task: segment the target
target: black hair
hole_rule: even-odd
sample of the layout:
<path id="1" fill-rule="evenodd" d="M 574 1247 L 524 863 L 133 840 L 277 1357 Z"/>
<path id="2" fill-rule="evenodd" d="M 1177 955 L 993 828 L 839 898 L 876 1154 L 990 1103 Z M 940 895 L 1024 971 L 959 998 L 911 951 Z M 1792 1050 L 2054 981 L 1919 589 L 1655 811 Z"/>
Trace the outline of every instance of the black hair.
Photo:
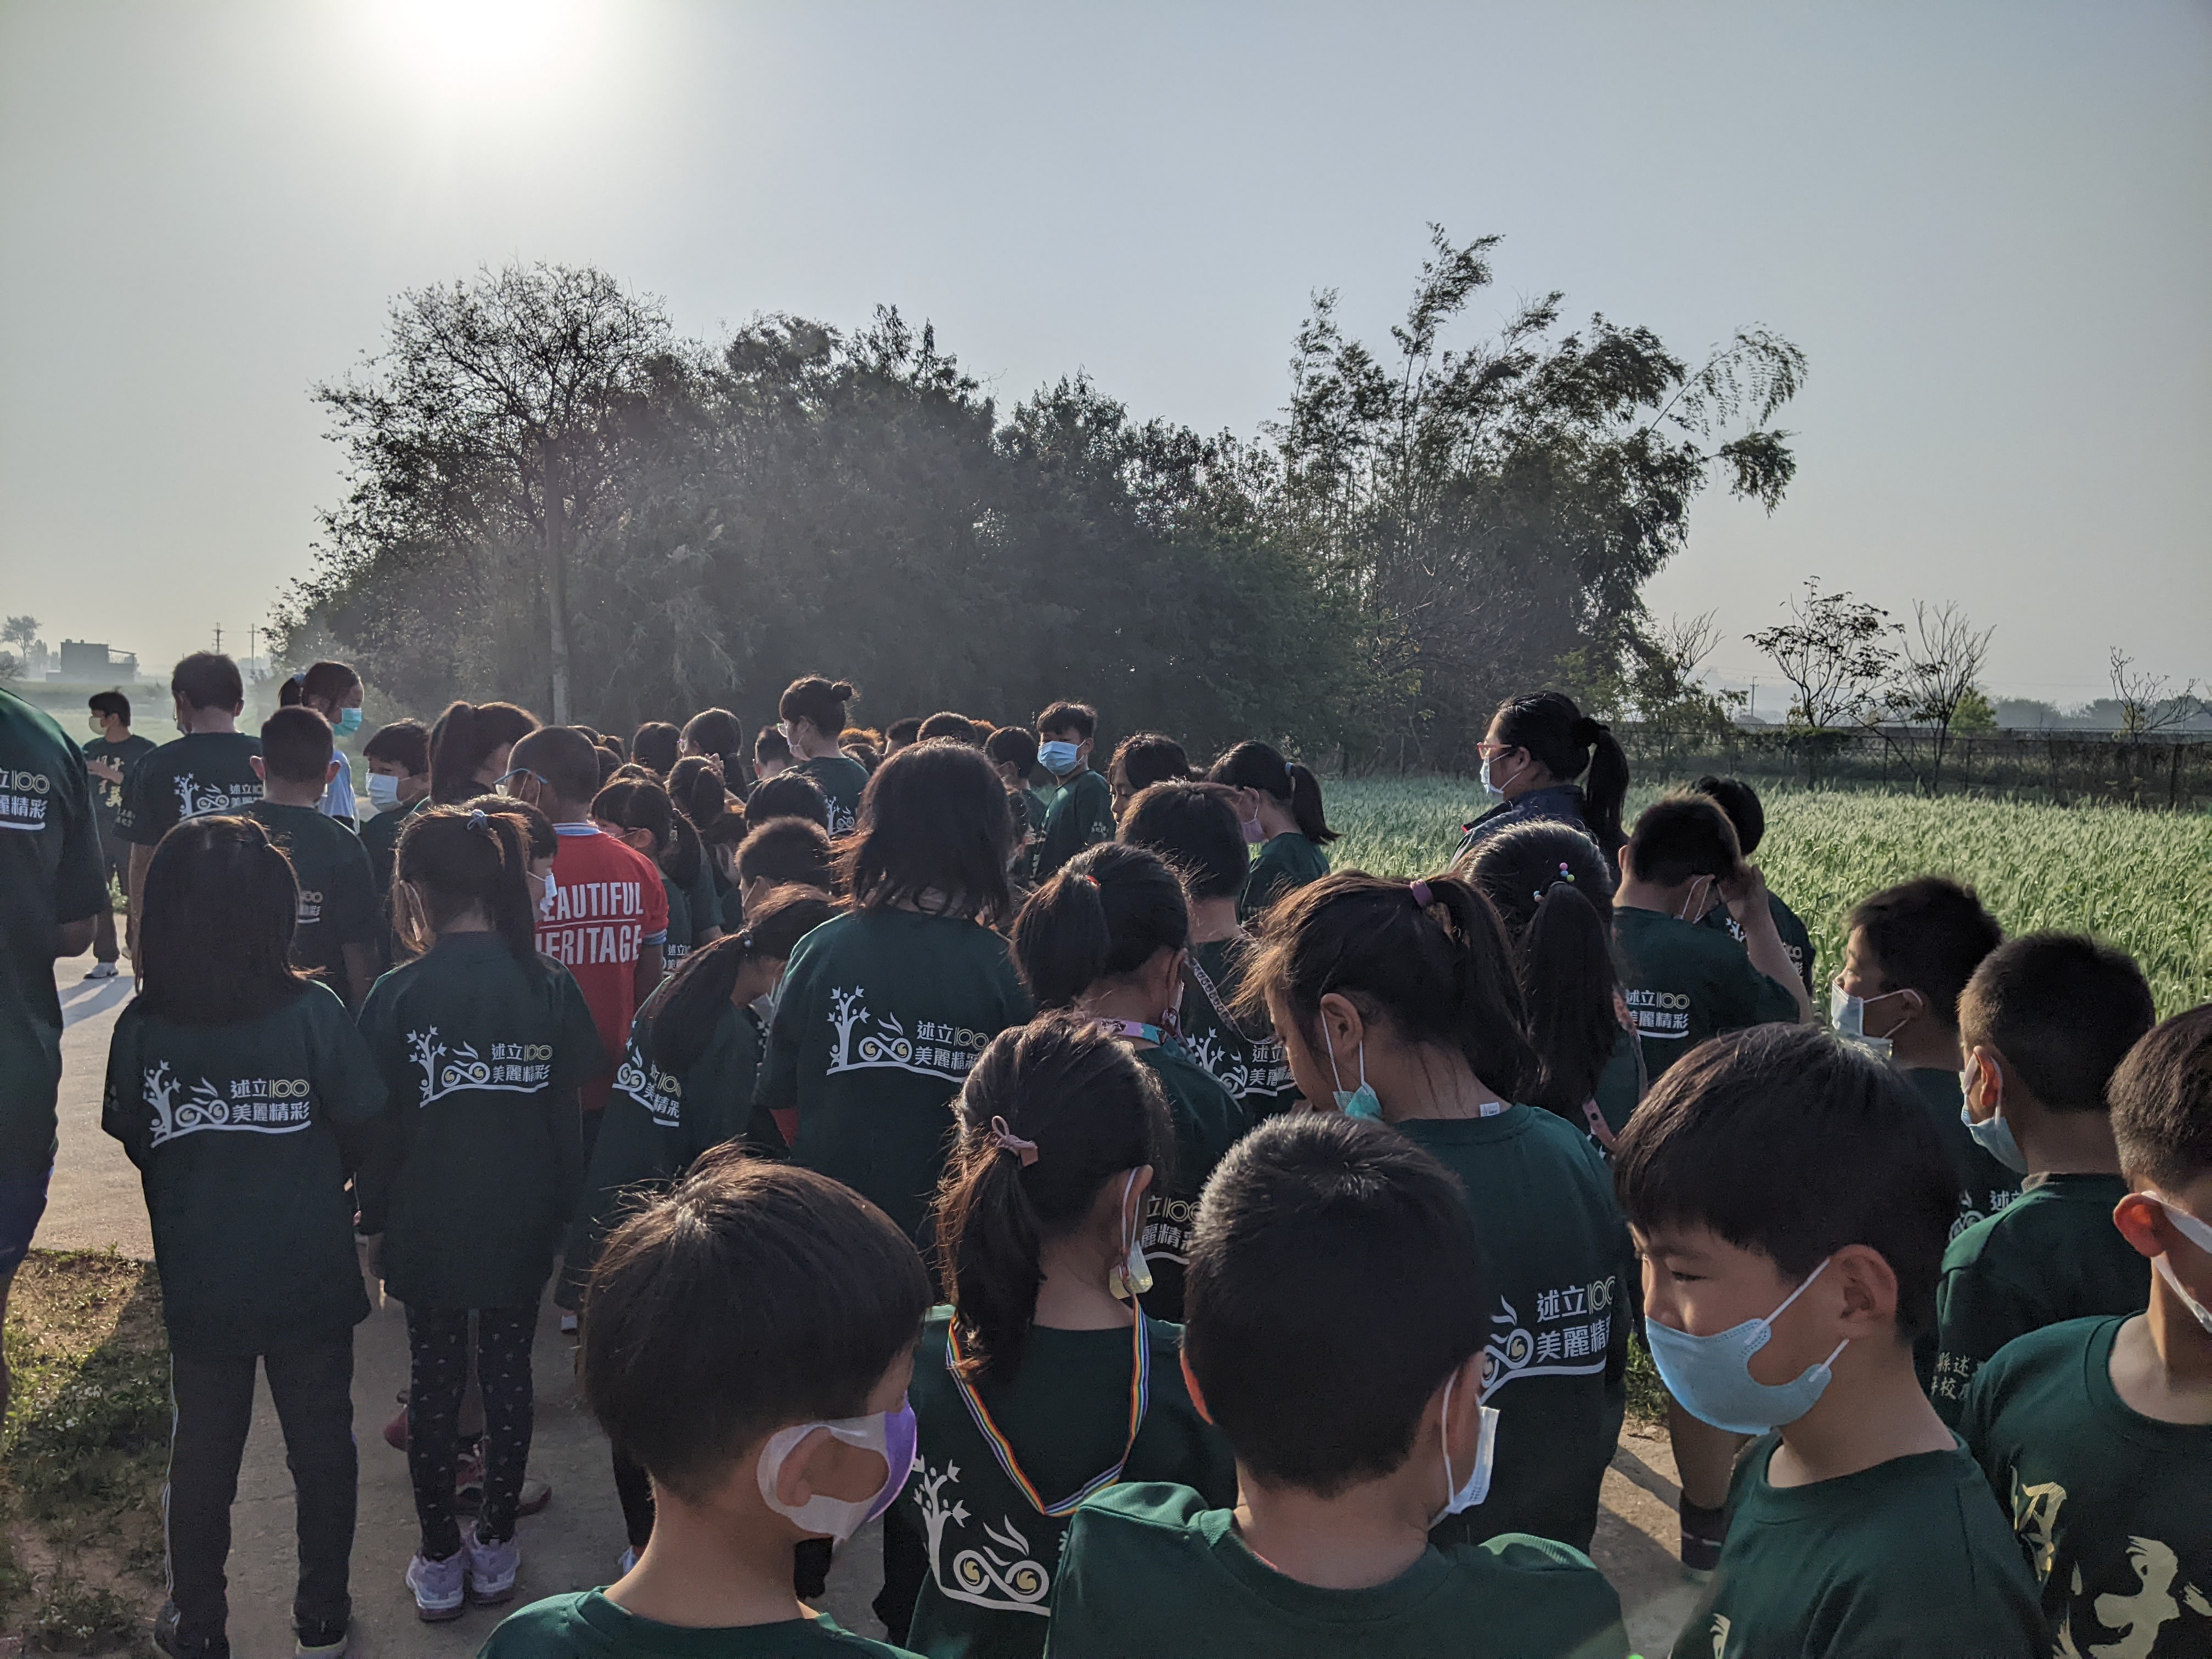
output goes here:
<path id="1" fill-rule="evenodd" d="M 635 727 L 629 746 L 632 757 L 664 777 L 672 769 L 680 757 L 681 732 L 672 722 L 648 720 Z"/>
<path id="2" fill-rule="evenodd" d="M 724 775 L 732 784 L 741 784 L 744 743 L 743 728 L 734 714 L 721 708 L 711 708 L 695 714 L 683 726 L 680 742 L 699 757 L 713 756 L 720 761 Z"/>
<path id="3" fill-rule="evenodd" d="M 1176 872 L 1156 854 L 1141 848 L 1109 842 L 1085 849 L 1035 890 L 1024 903 L 1012 929 L 1012 945 L 1018 970 L 1040 1010 L 1067 1007 L 1097 981 L 1133 974 L 1164 951 L 1182 951 L 1189 941 L 1188 908 L 1183 885 Z"/>
<path id="4" fill-rule="evenodd" d="M 689 817 L 704 836 L 713 822 L 729 811 L 727 794 L 723 780 L 707 758 L 698 756 L 687 756 L 678 760 L 667 775 L 666 785 L 674 805 Z"/>
<path id="5" fill-rule="evenodd" d="M 801 817 L 820 823 L 827 830 L 831 813 L 826 795 L 812 777 L 802 772 L 788 771 L 756 784 L 746 799 L 744 820 L 749 828 L 781 817 Z"/>
<path id="6" fill-rule="evenodd" d="M 236 665 L 228 656 L 218 653 L 201 652 L 186 655 L 175 665 L 170 684 L 171 693 L 195 709 L 219 708 L 236 711 L 242 707 L 244 699 L 243 684 Z"/>
<path id="7" fill-rule="evenodd" d="M 553 860 L 559 851 L 559 836 L 550 818 L 538 807 L 512 797 L 489 793 L 458 804 L 462 811 L 479 811 L 502 816 L 513 820 L 522 837 L 529 862 Z"/>
<path id="8" fill-rule="evenodd" d="M 945 738 L 981 747 L 981 740 L 975 722 L 955 712 L 942 711 L 925 719 L 917 730 L 917 741 Z"/>
<path id="9" fill-rule="evenodd" d="M 604 785 L 591 804 L 592 817 L 628 829 L 646 829 L 654 836 L 658 866 L 679 888 L 689 889 L 697 882 L 703 854 L 700 836 L 688 817 L 675 806 L 664 784 L 652 775 L 617 776 Z"/>
<path id="10" fill-rule="evenodd" d="M 1524 1098 L 1581 1126 L 1601 1073 L 1625 1035 L 1615 1009 L 1620 981 L 1611 947 L 1612 908 L 1606 860 L 1594 842 L 1570 825 L 1554 820 L 1518 824 L 1479 840 L 1462 866 L 1467 877 L 1489 899 L 1515 945 L 1529 1038 L 1539 1064 Z"/>
<path id="11" fill-rule="evenodd" d="M 846 707 L 858 697 L 856 688 L 844 681 L 832 682 L 821 676 L 807 676 L 793 682 L 782 694 L 778 705 L 779 719 L 787 722 L 805 719 L 824 737 L 835 740 L 847 725 Z"/>
<path id="12" fill-rule="evenodd" d="M 2109 1088 L 2113 1129 L 2123 1169 L 2133 1179 L 2147 1181 L 2166 1193 L 2190 1185 L 2212 1169 L 2212 1003 L 2170 1018 L 2138 1042 L 2113 1074 Z"/>
<path id="13" fill-rule="evenodd" d="M 406 883 L 420 896 L 425 925 L 434 936 L 472 908 L 481 908 L 518 962 L 526 966 L 537 962 L 536 915 L 526 879 L 530 860 L 530 831 L 526 821 L 509 811 L 456 807 L 430 807 L 410 816 L 398 840 L 395 861 L 395 880 Z M 409 942 L 425 949 L 428 942 L 417 939 Z"/>
<path id="14" fill-rule="evenodd" d="M 1014 908 L 1006 872 L 1014 836 L 1006 790 L 981 751 L 968 745 L 940 740 L 911 745 L 884 759 L 862 796 L 857 828 L 841 842 L 838 874 L 856 907 L 866 912 L 905 905 L 944 905 L 947 914 L 971 915 L 988 926 L 1000 926 Z"/>
<path id="15" fill-rule="evenodd" d="M 1208 772 L 1208 781 L 1231 787 L 1262 791 L 1284 805 L 1292 816 L 1300 832 L 1316 843 L 1325 843 L 1340 838 L 1326 823 L 1318 778 L 1305 766 L 1286 761 L 1279 750 L 1264 743 L 1248 741 L 1239 744 L 1218 757 Z"/>
<path id="16" fill-rule="evenodd" d="M 1184 1352 L 1211 1417 L 1230 1442 L 1240 1465 L 1264 1483 L 1329 1497 L 1403 1467 L 1431 1398 L 1457 1370 L 1485 1348 L 1497 1299 L 1489 1265 L 1461 1182 L 1430 1153 L 1393 1129 L 1331 1113 L 1298 1113 L 1273 1118 L 1237 1144 L 1207 1183 L 1194 1224 L 1186 1279 Z"/>
<path id="17" fill-rule="evenodd" d="M 1763 805 L 1755 789 L 1747 781 L 1707 774 L 1699 777 L 1692 787 L 1693 792 L 1711 797 L 1722 809 L 1736 831 L 1740 851 L 1744 858 L 1750 858 L 1763 839 L 1765 823 Z"/>
<path id="18" fill-rule="evenodd" d="M 837 906 L 816 893 L 792 888 L 773 889 L 747 916 L 743 927 L 690 953 L 648 998 L 638 1013 L 649 1033 L 655 1060 L 665 1070 L 681 1074 L 702 1057 L 744 968 L 753 961 L 786 962 L 800 939 L 837 914 Z"/>
<path id="19" fill-rule="evenodd" d="M 285 680 L 279 690 L 280 707 L 307 706 L 312 708 L 316 702 L 327 702 L 335 708 L 362 684 L 359 674 L 349 665 L 330 659 L 313 663 Z"/>
<path id="20" fill-rule="evenodd" d="M 453 805 L 478 793 L 486 785 L 475 775 L 497 750 L 513 745 L 539 726 L 536 717 L 516 705 L 500 702 L 478 706 L 458 700 L 448 706 L 433 726 L 429 740 L 430 799 L 434 804 Z"/>
<path id="21" fill-rule="evenodd" d="M 517 741 L 511 757 L 511 770 L 530 772 L 549 787 L 561 805 L 587 809 L 602 782 L 602 751 L 583 732 L 573 726 L 543 726 Z"/>
<path id="22" fill-rule="evenodd" d="M 128 697 L 117 690 L 94 693 L 88 700 L 89 708 L 94 712 L 119 719 L 127 726 L 130 722 L 131 711 Z"/>
<path id="23" fill-rule="evenodd" d="M 1503 744 L 1522 749 L 1562 783 L 1588 775 L 1583 785 L 1583 817 L 1598 843 L 1611 856 L 1622 840 L 1622 814 L 1630 780 L 1626 755 L 1607 726 L 1583 715 L 1571 698 L 1555 690 L 1502 701 L 1492 717 Z"/>
<path id="24" fill-rule="evenodd" d="M 771 726 L 763 728 L 756 736 L 753 746 L 753 757 L 757 770 L 772 763 L 781 763 L 791 762 L 794 757 L 788 742 L 779 730 Z"/>
<path id="25" fill-rule="evenodd" d="M 959 1137 L 940 1180 L 934 1212 L 938 1275 L 949 1290 L 964 1351 L 963 1371 L 971 1380 L 1011 1381 L 1018 1370 L 1035 1313 L 1043 1246 L 1080 1230 L 1091 1213 L 1103 1184 L 1115 1175 L 1151 1164 L 1158 1187 L 1175 1145 L 1168 1108 L 1157 1079 L 1130 1048 L 1095 1023 L 1063 1014 L 1045 1014 L 1030 1024 L 1000 1032 L 979 1056 L 955 1103 Z M 994 1120 L 1036 1147 L 1033 1160 L 1000 1148 L 994 1133 Z"/>
<path id="26" fill-rule="evenodd" d="M 1012 764 L 1016 769 L 1018 776 L 1025 779 L 1035 770 L 1037 764 L 1038 743 L 1036 733 L 1025 728 L 1008 726 L 999 728 L 992 732 L 984 745 L 987 757 L 994 765 Z"/>
<path id="27" fill-rule="evenodd" d="M 587 1404 L 617 1448 L 672 1492 L 696 1503 L 717 1487 L 739 1455 L 782 1425 L 860 1415 L 884 1376 L 916 1342 L 932 1297 L 928 1276 L 911 1240 L 882 1211 L 842 1183 L 810 1170 L 749 1158 L 738 1146 L 726 1144 L 704 1153 L 675 1188 L 626 1219 L 608 1236 L 588 1280 L 581 1316 L 581 1388 Z"/>
<path id="28" fill-rule="evenodd" d="M 1939 1269 L 1958 1208 L 1957 1188 L 1945 1149 L 1924 1107 L 1899 1073 L 1864 1051 L 1817 1028 L 1767 1024 L 1705 1041 L 1672 1066 L 1630 1119 L 1613 1152 L 1616 1189 L 1626 1217 L 1644 1233 L 1668 1225 L 1703 1225 L 1733 1244 L 1766 1255 L 1786 1277 L 1801 1281 L 1837 1251 L 1856 1243 L 1877 1249 L 1898 1279 L 1899 1334 L 1908 1336 L 1933 1328 Z"/>
<path id="29" fill-rule="evenodd" d="M 1139 793 L 1128 804 L 1120 826 L 1117 840 L 1155 852 L 1178 870 L 1193 899 L 1234 898 L 1242 892 L 1252 866 L 1233 798 L 1224 786 L 1183 781 L 1154 783 Z"/>
<path id="30" fill-rule="evenodd" d="M 1188 781 L 1191 775 L 1190 763 L 1182 746 L 1170 736 L 1147 732 L 1127 737 L 1115 747 L 1108 769 L 1109 781 L 1118 771 L 1121 787 L 1127 797 L 1133 797 L 1153 784 L 1170 781 Z"/>
<path id="31" fill-rule="evenodd" d="M 429 771 L 429 745 L 428 731 L 419 721 L 406 720 L 381 726 L 363 744 L 362 753 L 368 760 L 380 760 L 400 766 L 409 776 L 420 776 Z"/>
<path id="32" fill-rule="evenodd" d="M 140 982 L 138 1000 L 147 1013 L 181 1024 L 215 1027 L 257 1019 L 288 1004 L 310 983 L 289 961 L 298 909 L 298 886 L 291 865 L 253 818 L 211 814 L 184 820 L 171 830 L 156 847 L 144 878 L 136 965 Z"/>
<path id="33" fill-rule="evenodd" d="M 884 736 L 887 744 L 894 750 L 911 745 L 919 740 L 920 729 L 922 722 L 920 717 L 907 716 L 893 720 L 885 730 Z"/>
<path id="34" fill-rule="evenodd" d="M 334 737 L 329 721 L 317 710 L 296 704 L 275 710 L 261 726 L 259 733 L 264 771 L 268 776 L 288 782 L 322 784 L 334 752 Z"/>
<path id="35" fill-rule="evenodd" d="M 2156 1022 L 2154 1000 L 2134 957 L 2083 935 L 2040 932 L 1998 945 L 1978 966 L 1958 1002 L 1958 1025 L 1966 1046 L 1991 1045 L 2037 1103 L 2053 1111 L 2080 1113 L 2108 1110 L 2107 1089 L 2116 1068 Z"/>
<path id="36" fill-rule="evenodd" d="M 794 884 L 830 891 L 834 884 L 834 853 L 830 837 L 823 827 L 811 818 L 787 817 L 767 820 L 748 833 L 737 849 L 737 874 L 741 884 L 763 878 L 777 884 Z"/>
<path id="37" fill-rule="evenodd" d="M 1916 989 L 1939 1024 L 1955 1030 L 1960 995 L 1978 967 L 2003 940 L 2002 930 L 1971 887 L 1943 877 L 1923 876 L 1881 890 L 1862 900 L 1846 917 L 1845 933 L 1859 933 L 1888 990 Z"/>
<path id="38" fill-rule="evenodd" d="M 1461 1054 L 1480 1080 L 1503 1100 L 1520 1101 L 1540 1071 L 1525 1030 L 1525 1016 L 1514 958 L 1496 913 L 1486 898 L 1467 881 L 1443 875 L 1427 879 L 1425 904 L 1408 883 L 1354 872 L 1332 873 L 1279 899 L 1237 997 L 1240 1012 L 1255 1018 L 1266 1016 L 1269 992 L 1275 994 L 1315 1050 L 1322 998 L 1333 992 L 1353 1000 L 1365 1017 L 1382 1018 L 1407 1044 L 1430 1044 Z"/>
<path id="39" fill-rule="evenodd" d="M 1741 860 L 1734 827 L 1714 799 L 1702 793 L 1676 793 L 1656 801 L 1640 814 L 1626 843 L 1628 864 L 1637 879 L 1662 888 L 1673 888 L 1702 875 L 1721 880 L 1732 878 Z"/>
<path id="40" fill-rule="evenodd" d="M 1097 711 L 1087 704 L 1066 701 L 1056 701 L 1049 705 L 1036 717 L 1036 729 L 1042 738 L 1055 732 L 1073 731 L 1080 740 L 1090 740 L 1096 735 Z"/>

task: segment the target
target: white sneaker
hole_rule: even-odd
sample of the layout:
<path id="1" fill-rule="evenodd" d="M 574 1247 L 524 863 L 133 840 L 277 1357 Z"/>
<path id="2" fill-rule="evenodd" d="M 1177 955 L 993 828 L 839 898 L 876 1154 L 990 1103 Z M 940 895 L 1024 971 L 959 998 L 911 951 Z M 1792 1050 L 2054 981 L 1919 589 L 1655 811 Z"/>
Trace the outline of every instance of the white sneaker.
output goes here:
<path id="1" fill-rule="evenodd" d="M 635 1569 L 638 1559 L 638 1552 L 635 1547 L 627 1547 L 618 1560 L 618 1577 L 625 1577 Z"/>
<path id="2" fill-rule="evenodd" d="M 411 1559 L 405 1573 L 405 1583 L 414 1595 L 419 1619 L 425 1622 L 442 1622 L 459 1617 L 465 1609 L 466 1549 L 442 1561 L 430 1561 L 418 1553 Z"/>
<path id="3" fill-rule="evenodd" d="M 85 981 L 102 981 L 115 978 L 118 974 L 118 963 L 112 962 L 97 962 L 84 976 Z"/>
<path id="4" fill-rule="evenodd" d="M 514 1540 L 495 1543 L 480 1540 L 473 1526 L 465 1532 L 463 1553 L 466 1559 L 469 1595 L 477 1605 L 499 1605 L 512 1598 L 515 1592 L 520 1565 L 519 1546 Z"/>

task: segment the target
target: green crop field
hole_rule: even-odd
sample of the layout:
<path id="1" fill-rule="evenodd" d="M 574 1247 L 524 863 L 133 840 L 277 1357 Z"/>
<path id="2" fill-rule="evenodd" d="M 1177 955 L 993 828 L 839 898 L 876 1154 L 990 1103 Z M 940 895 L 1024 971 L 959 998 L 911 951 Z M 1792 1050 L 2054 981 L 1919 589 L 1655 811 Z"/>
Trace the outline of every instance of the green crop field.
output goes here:
<path id="1" fill-rule="evenodd" d="M 2136 955 L 2150 981 L 2162 1016 L 2212 1000 L 2212 814 L 2177 815 L 2102 805 L 2064 807 L 1988 800 L 1777 788 L 1761 790 L 1767 813 L 1766 837 L 1755 855 L 1772 890 L 1800 913 L 1814 933 L 1824 981 L 1841 958 L 1841 915 L 1863 895 L 1916 873 L 1942 873 L 1972 884 L 2010 934 L 2051 928 L 2088 932 Z M 1345 837 L 1329 849 L 1334 867 L 1406 876 L 1440 870 L 1457 843 L 1459 824 L 1481 810 L 1480 788 L 1471 780 L 1425 777 L 1327 781 L 1328 817 Z M 1632 814 L 1657 793 L 1644 788 L 1631 799 Z"/>

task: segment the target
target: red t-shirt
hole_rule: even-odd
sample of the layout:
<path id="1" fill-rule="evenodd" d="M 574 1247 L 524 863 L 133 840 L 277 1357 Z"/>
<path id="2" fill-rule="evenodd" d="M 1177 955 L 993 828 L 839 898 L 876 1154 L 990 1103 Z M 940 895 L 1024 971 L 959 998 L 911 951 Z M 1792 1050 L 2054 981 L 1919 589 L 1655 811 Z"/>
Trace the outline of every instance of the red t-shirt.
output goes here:
<path id="1" fill-rule="evenodd" d="M 538 948 L 568 966 L 583 994 L 607 1055 L 617 1063 L 624 1051 L 637 1004 L 637 965 L 642 946 L 664 944 L 668 928 L 667 901 L 659 870 L 649 858 L 587 823 L 556 825 L 560 842 L 536 929 Z M 610 1070 L 582 1084 L 580 1092 L 585 1111 L 603 1109 L 615 1073 Z"/>

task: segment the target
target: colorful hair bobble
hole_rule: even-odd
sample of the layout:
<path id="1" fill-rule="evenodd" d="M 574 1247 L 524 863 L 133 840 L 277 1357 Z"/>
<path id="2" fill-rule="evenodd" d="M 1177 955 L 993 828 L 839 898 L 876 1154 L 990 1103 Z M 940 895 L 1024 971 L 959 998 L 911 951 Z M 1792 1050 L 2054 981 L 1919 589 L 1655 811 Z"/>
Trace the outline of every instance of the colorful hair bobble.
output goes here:
<path id="1" fill-rule="evenodd" d="M 1003 1116 L 994 1116 L 990 1121 L 988 1132 L 994 1146 L 997 1151 L 1012 1152 L 1017 1155 L 1022 1165 L 1027 1167 L 1036 1163 L 1039 1150 L 1036 1143 L 1024 1139 L 1013 1133 Z"/>

